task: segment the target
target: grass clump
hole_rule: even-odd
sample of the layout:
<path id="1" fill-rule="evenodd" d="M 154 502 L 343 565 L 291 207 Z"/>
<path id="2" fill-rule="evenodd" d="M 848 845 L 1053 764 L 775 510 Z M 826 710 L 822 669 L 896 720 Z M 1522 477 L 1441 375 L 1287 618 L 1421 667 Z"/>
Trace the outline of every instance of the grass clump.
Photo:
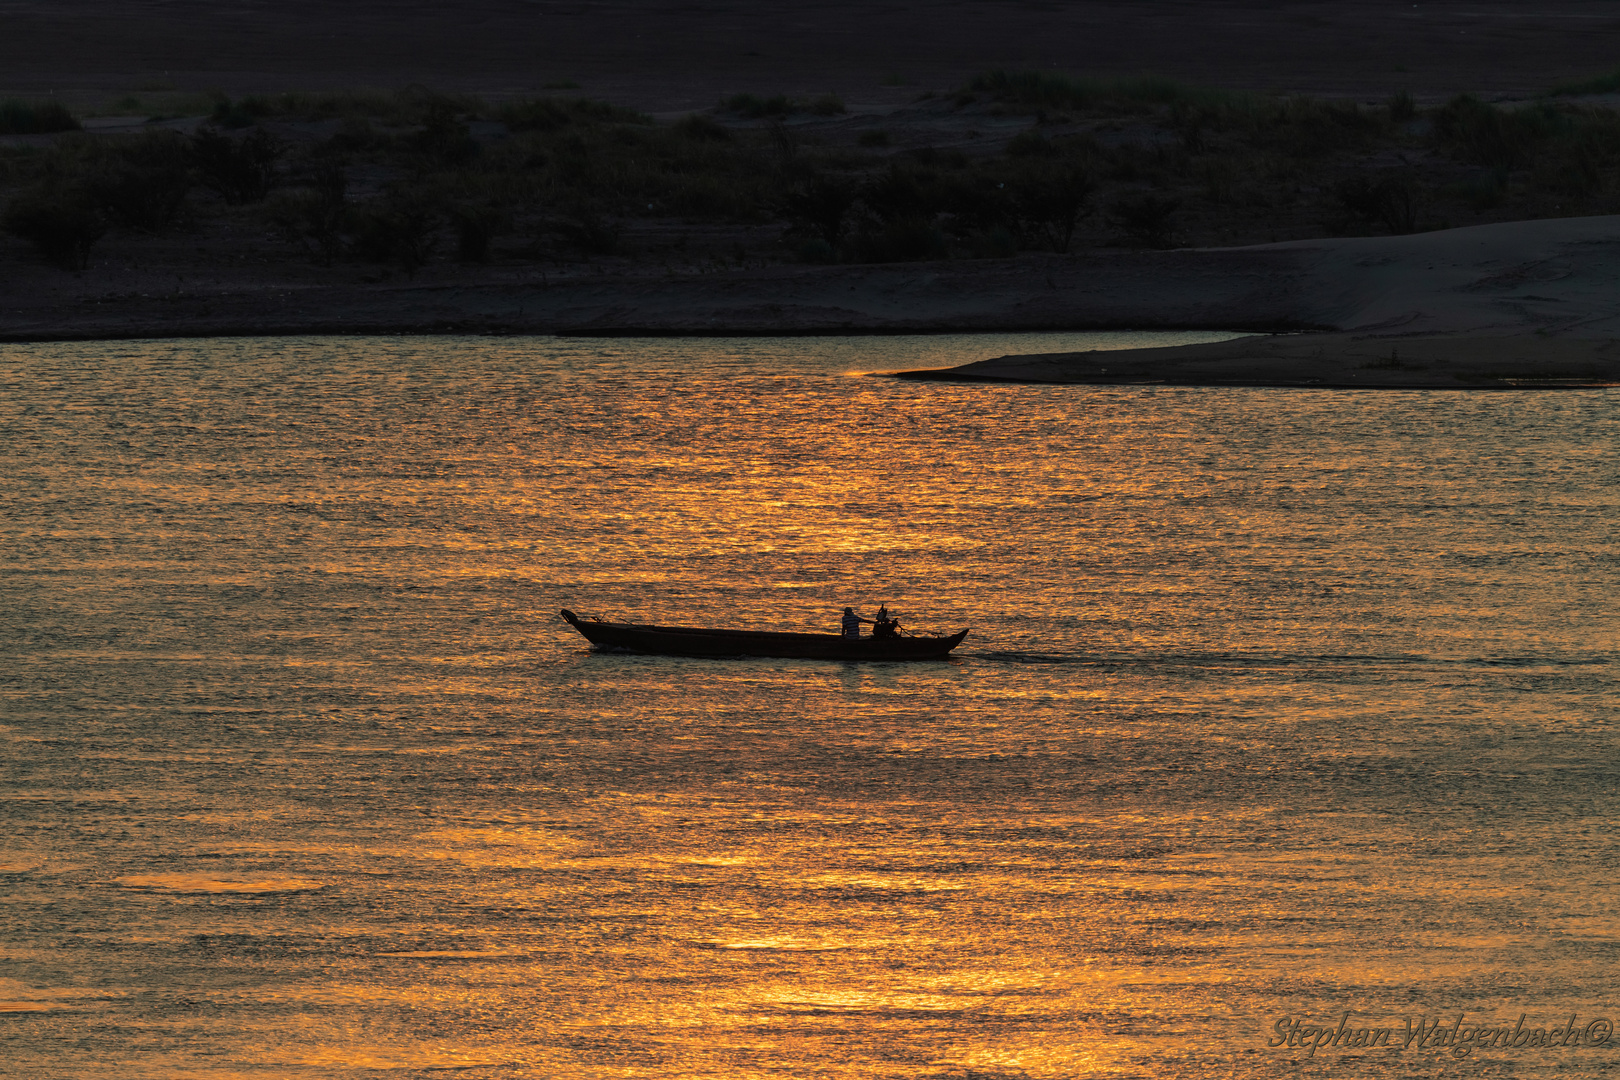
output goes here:
<path id="1" fill-rule="evenodd" d="M 436 116 L 476 116 L 486 107 L 479 99 L 462 95 L 449 95 L 414 85 L 395 92 L 363 90 L 326 93 L 287 93 L 268 95 L 251 95 L 234 100 L 222 94 L 214 94 L 213 120 L 225 127 L 246 127 L 266 119 L 309 121 L 362 118 L 387 125 L 408 127 L 427 123 Z"/>
<path id="2" fill-rule="evenodd" d="M 80 130 L 81 125 L 67 108 L 54 100 L 32 101 L 17 99 L 0 99 L 0 134 L 44 134 Z"/>
<path id="3" fill-rule="evenodd" d="M 721 101 L 721 109 L 747 119 L 762 119 L 770 117 L 782 117 L 801 110 L 793 100 L 782 94 L 763 97 L 749 93 L 737 93 Z"/>
<path id="4" fill-rule="evenodd" d="M 1556 85 L 1548 92 L 1549 96 L 1579 96 L 1614 93 L 1620 92 L 1620 68 L 1610 73 L 1584 79 L 1570 81 Z"/>
<path id="5" fill-rule="evenodd" d="M 701 114 L 693 113 L 676 122 L 675 129 L 680 135 L 697 142 L 732 142 L 734 137 L 731 131 L 711 117 Z"/>
<path id="6" fill-rule="evenodd" d="M 838 95 L 831 93 L 820 95 L 807 101 L 793 98 L 783 94 L 777 94 L 766 97 L 749 93 L 738 93 L 723 99 L 719 106 L 722 110 L 747 119 L 782 119 L 791 115 L 807 113 L 820 116 L 842 115 L 847 111 L 844 103 Z"/>
<path id="7" fill-rule="evenodd" d="M 1128 103 L 1166 105 L 1176 102 L 1215 102 L 1238 98 L 1242 96 L 1189 87 L 1168 79 L 1150 76 L 1109 80 L 1080 79 L 1053 72 L 995 70 L 972 77 L 960 93 L 969 95 L 982 94 L 997 102 L 1029 110 L 1046 109 L 1085 110 L 1108 103 Z"/>
<path id="8" fill-rule="evenodd" d="M 503 122 L 513 131 L 530 131 L 549 132 L 576 125 L 587 127 L 605 124 L 653 125 L 652 118 L 641 112 L 605 102 L 582 98 L 552 98 L 548 97 L 505 102 L 488 111 L 490 118 Z"/>
<path id="9" fill-rule="evenodd" d="M 1556 110 L 1532 106 L 1513 110 L 1504 110 L 1467 95 L 1458 95 L 1433 116 L 1436 135 L 1473 163 L 1492 169 L 1513 170 L 1524 164 L 1542 142 L 1555 133 L 1561 125 L 1561 119 Z"/>

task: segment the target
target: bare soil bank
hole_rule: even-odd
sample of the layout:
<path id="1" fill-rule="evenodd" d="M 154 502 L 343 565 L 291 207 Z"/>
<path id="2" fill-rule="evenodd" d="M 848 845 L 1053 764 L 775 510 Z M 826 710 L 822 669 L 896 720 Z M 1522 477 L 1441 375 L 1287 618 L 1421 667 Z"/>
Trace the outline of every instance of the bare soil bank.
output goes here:
<path id="1" fill-rule="evenodd" d="M 1337 331 L 1386 340 L 1444 335 L 1611 341 L 1620 337 L 1620 216 L 1501 223 L 1405 236 L 1318 239 L 1239 248 L 1156 251 L 1091 250 L 1064 256 L 823 267 L 780 265 L 698 274 L 634 272 L 571 276 L 333 284 L 311 267 L 305 277 L 254 278 L 252 265 L 210 278 L 185 278 L 183 260 L 171 279 L 131 270 L 132 289 L 106 279 L 57 274 L 46 287 L 8 297 L 0 311 L 0 340 L 383 332 L 698 334 L 1168 328 Z"/>
<path id="2" fill-rule="evenodd" d="M 1378 389 L 1519 389 L 1586 388 L 1620 385 L 1620 341 L 1566 338 L 1451 336 L 1396 339 L 1325 334 L 1246 338 L 1233 341 L 1166 348 L 1002 357 L 944 370 L 924 370 L 896 373 L 898 377 L 917 380 L 1108 384 L 1141 384 Z"/>
<path id="3" fill-rule="evenodd" d="M 684 334 L 884 333 L 962 330 L 1152 328 L 1302 329 L 1321 325 L 1298 320 L 1298 253 L 1234 249 L 1174 252 L 1099 251 L 1072 255 L 865 266 L 774 266 L 696 274 L 527 275 L 523 280 L 433 281 L 335 285 L 294 279 L 275 282 L 132 274 L 128 287 L 58 274 L 52 292 L 14 296 L 0 308 L 0 341 L 321 333 Z"/>

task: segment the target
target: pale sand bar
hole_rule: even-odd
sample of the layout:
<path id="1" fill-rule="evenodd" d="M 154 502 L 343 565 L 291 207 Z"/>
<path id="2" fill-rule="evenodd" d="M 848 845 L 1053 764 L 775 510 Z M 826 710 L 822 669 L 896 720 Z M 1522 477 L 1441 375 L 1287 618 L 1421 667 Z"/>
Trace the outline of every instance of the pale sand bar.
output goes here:
<path id="1" fill-rule="evenodd" d="M 908 378 L 1039 382 L 1429 388 L 1585 387 L 1620 384 L 1620 215 L 1507 223 L 1406 236 L 1305 241 L 1227 250 L 1272 256 L 1292 280 L 1272 283 L 1286 299 L 1280 307 L 1287 322 L 1333 328 L 1339 332 L 1260 337 L 1175 348 L 1004 357 L 944 370 L 899 373 Z M 1233 303 L 1241 303 L 1259 281 L 1232 287 Z"/>

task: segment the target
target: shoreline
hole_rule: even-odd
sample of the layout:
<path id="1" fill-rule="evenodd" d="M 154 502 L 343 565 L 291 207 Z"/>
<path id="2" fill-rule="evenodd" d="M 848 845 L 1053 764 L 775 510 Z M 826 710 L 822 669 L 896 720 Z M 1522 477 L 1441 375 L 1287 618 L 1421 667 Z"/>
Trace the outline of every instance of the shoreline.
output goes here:
<path id="1" fill-rule="evenodd" d="M 325 286 L 282 280 L 177 281 L 171 293 L 86 292 L 84 279 L 71 280 L 33 305 L 0 309 L 0 342 L 334 335 L 548 335 L 580 337 L 824 336 L 1109 330 L 1199 330 L 1281 335 L 1163 349 L 1010 357 L 934 371 L 896 373 L 901 378 L 1072 383 L 1422 388 L 1599 387 L 1620 379 L 1620 215 L 1513 222 L 1418 234 L 1169 251 L 1090 250 L 1072 254 L 926 263 L 767 266 L 693 275 L 605 273 L 539 280 L 412 281 Z"/>

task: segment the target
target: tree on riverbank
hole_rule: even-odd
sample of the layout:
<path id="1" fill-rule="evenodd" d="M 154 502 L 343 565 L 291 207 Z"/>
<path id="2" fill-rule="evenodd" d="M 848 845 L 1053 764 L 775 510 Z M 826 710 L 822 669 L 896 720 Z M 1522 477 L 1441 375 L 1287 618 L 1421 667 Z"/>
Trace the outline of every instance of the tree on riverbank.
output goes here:
<path id="1" fill-rule="evenodd" d="M 1509 108 L 1465 96 L 1427 107 L 1402 92 L 1381 103 L 1225 92 L 1154 79 L 1082 80 L 1047 72 L 986 72 L 949 94 L 927 94 L 875 126 L 836 100 L 733 94 L 713 110 L 666 123 L 621 106 L 564 95 L 490 102 L 424 90 L 213 98 L 196 133 L 99 136 L 70 132 L 51 145 L 0 149 L 0 188 L 6 229 L 54 265 L 82 271 L 91 248 L 108 231 L 139 236 L 187 231 L 205 247 L 256 230 L 325 267 L 365 262 L 414 272 L 437 259 L 492 266 L 603 260 L 716 268 L 768 261 L 863 262 L 1058 253 L 1099 246 L 1233 245 L 1328 235 L 1409 231 L 1511 219 L 1611 212 L 1620 205 L 1620 113 L 1551 96 Z"/>

